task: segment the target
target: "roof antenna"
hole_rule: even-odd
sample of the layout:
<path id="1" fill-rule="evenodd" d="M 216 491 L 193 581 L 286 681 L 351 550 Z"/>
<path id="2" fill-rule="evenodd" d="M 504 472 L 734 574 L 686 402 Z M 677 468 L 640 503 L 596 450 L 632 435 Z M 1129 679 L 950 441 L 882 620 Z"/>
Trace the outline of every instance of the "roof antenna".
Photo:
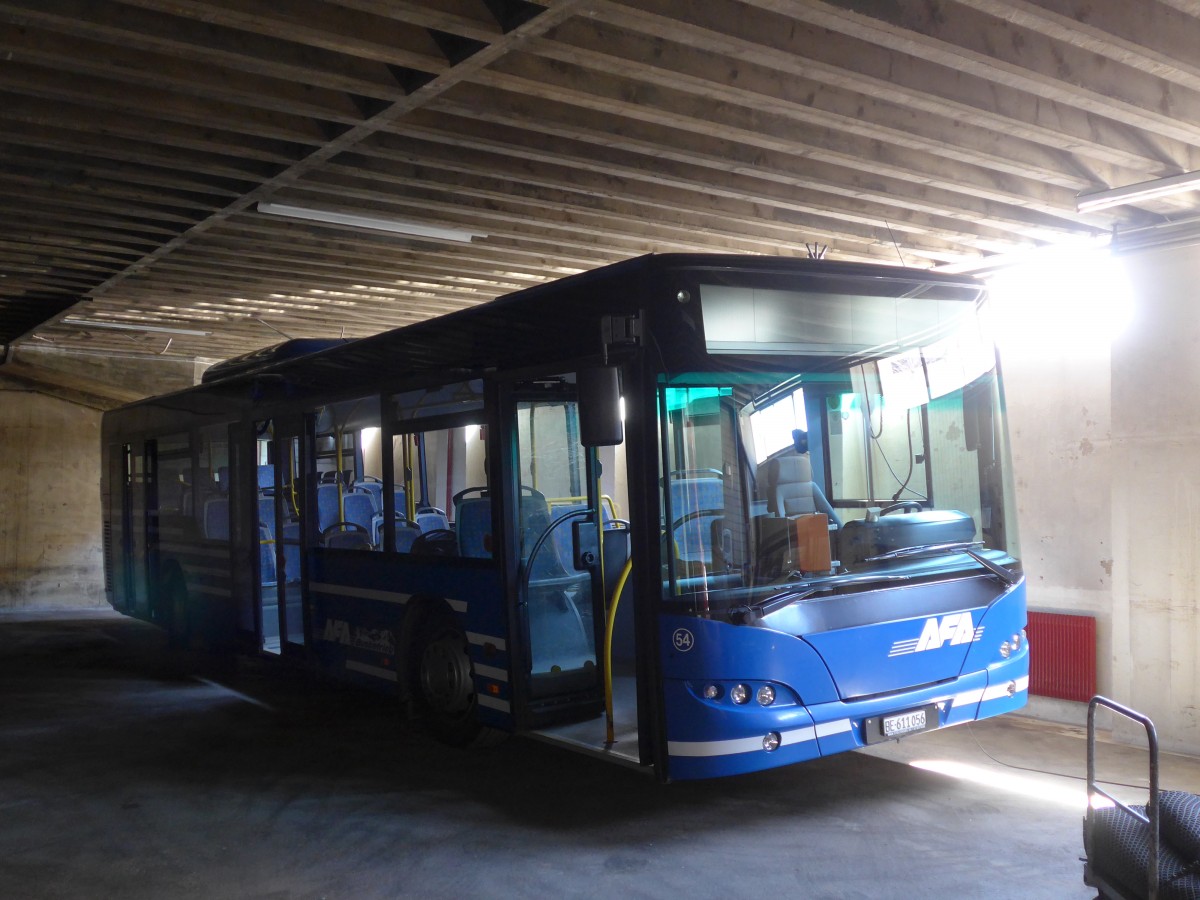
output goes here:
<path id="1" fill-rule="evenodd" d="M 907 264 L 904 259 L 898 243 L 895 238 L 894 234 L 888 221 L 884 219 L 884 222 L 894 247 L 900 260 L 902 266 L 907 267 Z"/>
<path id="2" fill-rule="evenodd" d="M 804 243 L 810 259 L 820 260 L 824 259 L 825 255 L 828 250 L 828 245 L 824 245 L 815 243 Z"/>

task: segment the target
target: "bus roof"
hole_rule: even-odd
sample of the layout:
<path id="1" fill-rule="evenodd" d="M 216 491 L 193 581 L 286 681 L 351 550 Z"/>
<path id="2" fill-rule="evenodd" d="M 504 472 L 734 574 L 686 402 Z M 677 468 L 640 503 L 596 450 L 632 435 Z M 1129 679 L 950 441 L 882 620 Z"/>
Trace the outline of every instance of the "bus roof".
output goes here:
<path id="1" fill-rule="evenodd" d="M 697 344 L 688 337 L 697 333 L 697 315 L 676 301 L 681 287 L 701 277 L 721 283 L 744 283 L 754 279 L 817 278 L 826 293 L 850 293 L 868 279 L 884 295 L 903 296 L 917 290 L 946 290 L 965 300 L 980 293 L 980 283 L 967 276 L 950 276 L 919 269 L 797 258 L 739 255 L 689 254 L 650 254 L 504 295 L 487 303 L 356 340 L 325 346 L 318 340 L 299 341 L 289 359 L 287 349 L 269 348 L 217 364 L 216 377 L 172 396 L 210 393 L 227 401 L 239 396 L 294 397 L 314 391 L 337 393 L 364 383 L 388 383 L 460 371 L 464 380 L 490 370 L 561 360 L 598 360 L 601 352 L 600 316 L 649 314 L 658 329 L 671 334 L 670 352 L 678 354 Z"/>

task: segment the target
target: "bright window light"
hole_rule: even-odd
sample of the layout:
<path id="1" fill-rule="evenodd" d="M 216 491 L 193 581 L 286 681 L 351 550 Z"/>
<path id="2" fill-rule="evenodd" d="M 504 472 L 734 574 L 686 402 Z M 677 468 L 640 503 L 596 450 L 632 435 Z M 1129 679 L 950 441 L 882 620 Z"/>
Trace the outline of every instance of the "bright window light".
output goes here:
<path id="1" fill-rule="evenodd" d="M 1132 287 L 1121 260 L 1112 256 L 1107 249 L 1086 248 L 1053 250 L 1030 256 L 1026 261 L 999 270 L 988 279 L 992 300 L 993 324 L 1002 355 L 1013 356 L 1050 353 L 1056 356 L 1084 356 L 1107 353 L 1113 340 L 1130 324 L 1135 311 Z"/>
<path id="2" fill-rule="evenodd" d="M 792 432 L 796 429 L 808 430 L 802 390 L 798 390 L 789 396 L 751 414 L 750 419 L 754 440 L 756 462 L 760 463 L 767 458 L 770 454 L 793 444 Z"/>

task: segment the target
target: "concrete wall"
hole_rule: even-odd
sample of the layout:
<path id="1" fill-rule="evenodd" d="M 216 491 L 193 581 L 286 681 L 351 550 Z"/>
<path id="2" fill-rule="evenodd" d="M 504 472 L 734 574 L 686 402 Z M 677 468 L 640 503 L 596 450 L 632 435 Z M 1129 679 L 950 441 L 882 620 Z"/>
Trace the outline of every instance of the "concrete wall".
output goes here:
<path id="1" fill-rule="evenodd" d="M 93 606 L 105 604 L 100 503 L 100 427 L 103 408 L 128 399 L 194 384 L 202 368 L 190 363 L 140 358 L 83 357 L 19 349 L 12 362 L 0 367 L 0 467 L 4 473 L 0 495 L 0 608 Z"/>
<path id="2" fill-rule="evenodd" d="M 1101 688 L 1112 683 L 1111 654 L 1106 651 L 1112 640 L 1112 573 L 1116 565 L 1112 534 L 1112 490 L 1113 474 L 1108 353 L 1061 356 L 1002 347 L 1017 497 L 1022 556 L 1028 580 L 1028 601 L 1031 609 L 1096 617 L 1098 640 L 1098 677 Z M 1043 698 L 1031 698 L 1030 711 L 1037 716 L 1080 724 L 1086 720 L 1085 706 Z"/>
<path id="3" fill-rule="evenodd" d="M 1137 312 L 1130 327 L 1108 347 L 1058 349 L 1053 352 L 1013 335 L 1002 345 L 1013 443 L 1021 534 L 1031 609 L 1093 615 L 1097 618 L 1099 691 L 1154 718 L 1163 747 L 1195 753 L 1200 741 L 1197 707 L 1200 691 L 1200 613 L 1196 612 L 1200 570 L 1200 425 L 1196 417 L 1200 392 L 1200 320 L 1195 289 L 1200 283 L 1200 251 L 1193 247 L 1140 253 L 1123 258 L 1134 287 Z M 1083 723 L 1086 706 L 1033 697 L 1029 712 L 1053 720 Z"/>
<path id="4" fill-rule="evenodd" d="M 1200 746 L 1197 706 L 1200 699 L 1200 621 L 1197 598 L 1200 576 L 1200 421 L 1200 318 L 1197 314 L 1197 288 L 1200 284 L 1200 252 L 1194 248 L 1141 254 L 1129 261 L 1138 288 L 1139 316 L 1125 337 L 1114 345 L 1112 357 L 1113 523 L 1114 554 L 1112 668 L 1111 693 L 1154 718 L 1164 746 L 1195 753 Z"/>
<path id="5" fill-rule="evenodd" d="M 100 411 L 31 391 L 1 390 L 0 395 L 0 456 L 4 461 L 4 488 L 0 492 L 0 608 L 64 605 L 93 606 L 104 603 L 99 482 Z"/>

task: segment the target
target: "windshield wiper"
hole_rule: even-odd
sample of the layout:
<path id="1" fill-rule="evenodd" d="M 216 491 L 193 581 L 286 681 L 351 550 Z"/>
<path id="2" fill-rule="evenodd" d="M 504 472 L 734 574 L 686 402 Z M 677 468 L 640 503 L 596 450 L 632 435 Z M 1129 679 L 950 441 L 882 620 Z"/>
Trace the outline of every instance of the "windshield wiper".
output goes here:
<path id="1" fill-rule="evenodd" d="M 901 548 L 865 558 L 863 562 L 873 562 L 884 561 L 920 555 L 937 555 L 955 552 L 964 552 L 984 547 L 981 541 L 967 542 L 960 541 L 931 544 L 924 544 Z"/>
<path id="2" fill-rule="evenodd" d="M 965 549 L 964 552 L 1007 585 L 1011 586 L 1017 584 L 1021 579 L 1022 575 L 985 557 L 974 549 Z"/>
<path id="3" fill-rule="evenodd" d="M 878 562 L 920 555 L 938 555 L 954 553 L 964 553 L 1007 585 L 1016 585 L 1022 576 L 984 556 L 978 551 L 984 547 L 982 542 L 975 542 L 949 542 L 937 544 L 928 544 L 902 548 L 864 559 L 864 562 Z"/>
<path id="4" fill-rule="evenodd" d="M 772 596 L 761 602 L 730 610 L 730 618 L 736 624 L 754 624 L 757 620 L 799 601 L 806 599 L 821 590 L 828 590 L 827 587 L 806 587 L 795 590 L 783 592 Z"/>
<path id="5" fill-rule="evenodd" d="M 752 624 L 758 619 L 779 611 L 794 603 L 808 598 L 817 593 L 825 592 L 848 585 L 906 581 L 914 577 L 910 574 L 898 573 L 875 573 L 852 575 L 833 575 L 807 579 L 804 583 L 793 590 L 786 590 L 767 598 L 764 601 L 730 610 L 730 617 L 736 624 Z M 793 573 L 794 578 L 800 573 Z"/>

